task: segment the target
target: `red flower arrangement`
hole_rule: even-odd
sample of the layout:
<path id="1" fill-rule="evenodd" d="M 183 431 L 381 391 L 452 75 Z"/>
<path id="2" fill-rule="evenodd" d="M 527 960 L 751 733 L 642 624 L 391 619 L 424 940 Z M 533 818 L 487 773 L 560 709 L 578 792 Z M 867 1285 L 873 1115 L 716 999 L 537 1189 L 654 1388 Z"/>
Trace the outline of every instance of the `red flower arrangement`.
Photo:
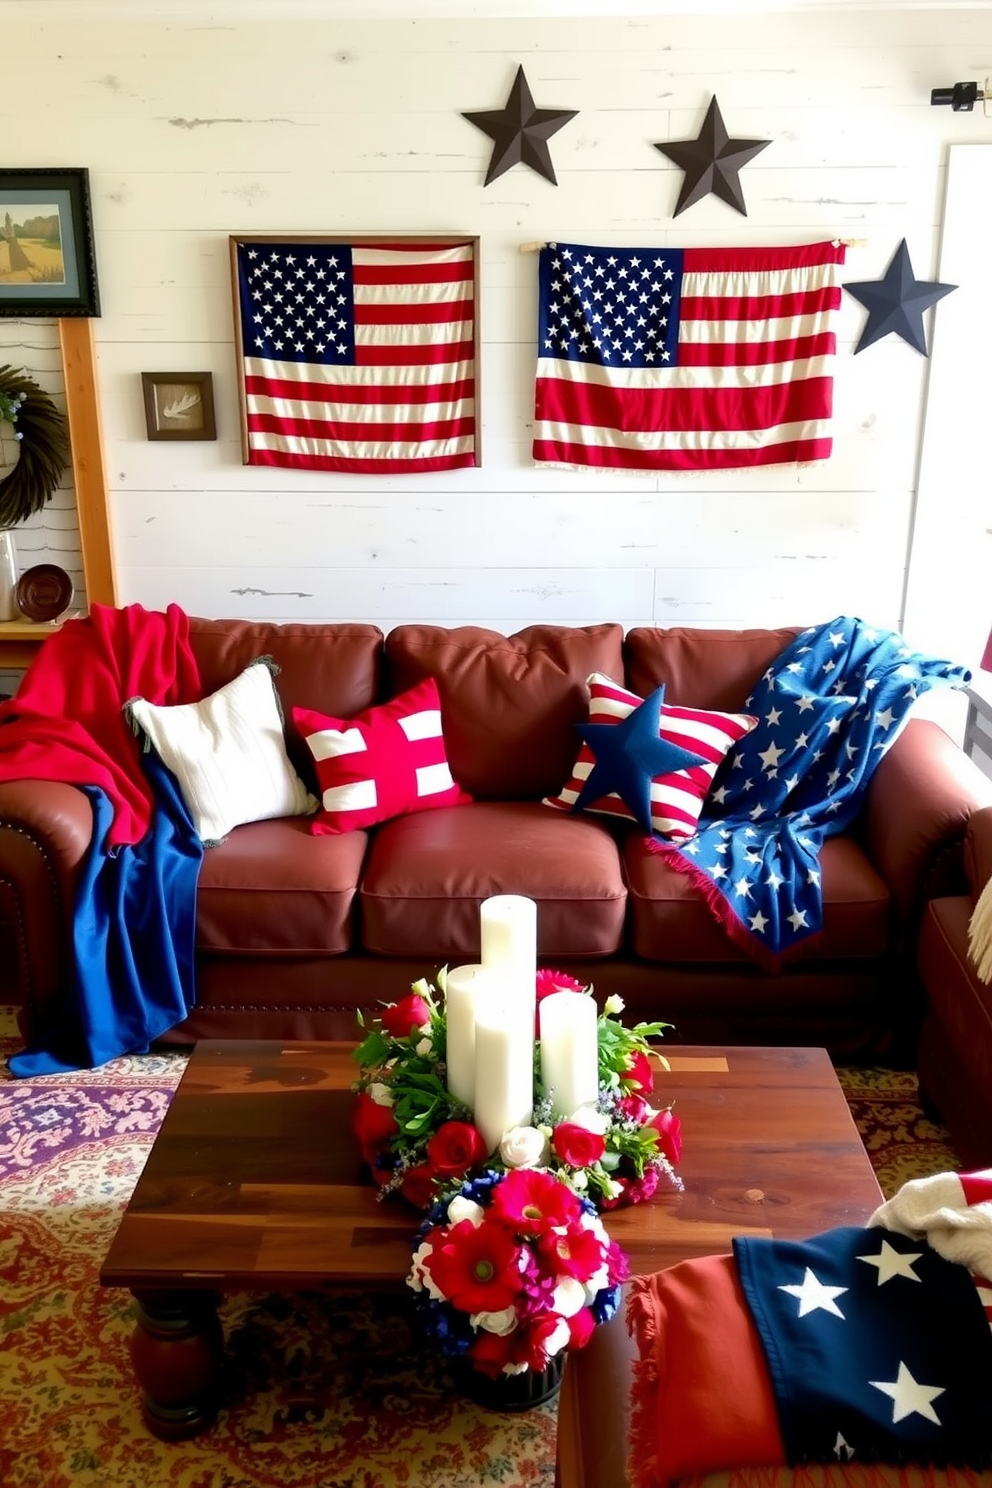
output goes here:
<path id="1" fill-rule="evenodd" d="M 456 1193 L 435 1203 L 416 1236 L 408 1281 L 427 1331 L 448 1355 L 462 1358 L 490 1378 L 544 1370 L 563 1351 L 584 1346 L 596 1325 L 614 1315 L 627 1271 L 626 1257 L 605 1231 L 590 1202 L 576 1195 L 557 1175 L 542 1169 L 490 1172 L 462 1184 Z"/>
<path id="2" fill-rule="evenodd" d="M 423 978 L 397 1003 L 388 1005 L 354 1053 L 360 1069 L 353 1121 L 363 1157 L 384 1193 L 398 1192 L 418 1208 L 424 1208 L 453 1187 L 481 1171 L 510 1172 L 546 1169 L 561 1183 L 602 1210 L 651 1198 L 662 1181 L 681 1189 L 675 1170 L 681 1155 L 681 1124 L 671 1107 L 656 1109 L 648 1100 L 655 1082 L 648 1040 L 662 1033 L 664 1023 L 640 1023 L 628 1030 L 615 1016 L 624 1008 L 620 998 L 609 998 L 597 1022 L 599 1095 L 596 1103 L 569 1114 L 568 1120 L 555 1120 L 536 1076 L 533 1124 L 506 1132 L 497 1152 L 490 1154 L 468 1108 L 451 1096 L 446 1085 L 444 1007 L 434 987 Z M 537 1017 L 544 997 L 562 991 L 591 997 L 592 989 L 563 974 L 547 970 L 536 973 Z M 443 993 L 444 972 L 437 981 Z"/>

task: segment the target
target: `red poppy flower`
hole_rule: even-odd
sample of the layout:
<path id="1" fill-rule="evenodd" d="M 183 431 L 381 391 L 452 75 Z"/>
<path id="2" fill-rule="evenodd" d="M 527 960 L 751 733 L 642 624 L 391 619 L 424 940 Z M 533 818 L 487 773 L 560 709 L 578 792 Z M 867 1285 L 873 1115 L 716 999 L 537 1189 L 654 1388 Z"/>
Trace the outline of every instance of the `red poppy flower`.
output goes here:
<path id="1" fill-rule="evenodd" d="M 658 1113 L 649 1123 L 658 1133 L 658 1149 L 672 1164 L 677 1164 L 680 1160 L 682 1148 L 681 1127 L 680 1119 L 670 1110 L 665 1110 Z"/>
<path id="2" fill-rule="evenodd" d="M 623 1085 L 637 1092 L 644 1094 L 652 1090 L 654 1081 L 653 1071 L 648 1057 L 641 1050 L 637 1050 L 628 1055 L 627 1069 L 621 1074 L 621 1081 Z"/>
<path id="3" fill-rule="evenodd" d="M 416 994 L 411 993 L 396 1003 L 385 1008 L 381 1017 L 382 1028 L 396 1039 L 407 1038 L 412 1032 L 430 1023 L 430 1008 L 425 999 Z"/>
<path id="4" fill-rule="evenodd" d="M 561 1162 L 574 1167 L 586 1167 L 598 1161 L 605 1151 L 606 1147 L 605 1138 L 576 1123 L 562 1122 L 553 1129 L 551 1141 L 553 1149 Z"/>
<path id="5" fill-rule="evenodd" d="M 535 1169 L 511 1170 L 493 1191 L 490 1213 L 523 1236 L 537 1235 L 552 1227 L 568 1225 L 576 1220 L 581 1210 L 578 1199 L 563 1183 L 546 1171 Z"/>
<path id="6" fill-rule="evenodd" d="M 427 1143 L 427 1154 L 434 1173 L 439 1176 L 451 1177 L 463 1174 L 487 1156 L 487 1144 L 475 1126 L 462 1122 L 450 1121 L 443 1124 Z"/>
<path id="7" fill-rule="evenodd" d="M 380 1146 L 396 1133 L 398 1128 L 391 1106 L 377 1104 L 367 1092 L 362 1091 L 358 1095 L 352 1111 L 353 1128 L 363 1149 Z"/>
<path id="8" fill-rule="evenodd" d="M 464 1220 L 451 1228 L 443 1242 L 437 1245 L 424 1262 L 438 1288 L 453 1305 L 466 1312 L 498 1312 L 512 1304 L 520 1288 L 519 1248 L 515 1238 L 503 1225 L 485 1221 L 476 1227 L 470 1220 Z"/>
<path id="9" fill-rule="evenodd" d="M 604 1259 L 604 1247 L 602 1241 L 591 1230 L 575 1224 L 564 1229 L 556 1229 L 538 1238 L 537 1247 L 543 1257 L 557 1275 L 572 1277 L 583 1283 L 588 1282 L 602 1266 Z"/>

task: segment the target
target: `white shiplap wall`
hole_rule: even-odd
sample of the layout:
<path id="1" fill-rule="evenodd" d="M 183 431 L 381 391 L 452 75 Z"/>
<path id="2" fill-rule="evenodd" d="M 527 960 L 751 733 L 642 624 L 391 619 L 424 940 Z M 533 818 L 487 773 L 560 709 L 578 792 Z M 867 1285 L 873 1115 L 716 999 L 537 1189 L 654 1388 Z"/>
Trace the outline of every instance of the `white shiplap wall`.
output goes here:
<path id="1" fill-rule="evenodd" d="M 358 20 L 241 19 L 236 4 L 170 20 L 86 20 L 13 5 L 3 25 L 0 130 L 9 164 L 90 168 L 103 313 L 94 330 L 121 602 L 179 603 L 193 614 L 482 624 L 506 631 L 534 621 L 760 625 L 819 620 L 847 610 L 896 627 L 902 620 L 929 363 L 895 336 L 853 356 L 865 312 L 844 294 L 836 365 L 834 456 L 822 467 L 684 476 L 609 477 L 534 469 L 530 455 L 537 261 L 519 245 L 549 237 L 639 245 L 796 243 L 834 236 L 853 238 L 844 278 L 878 279 L 904 236 L 918 277 L 937 277 L 947 144 L 992 141 L 992 118 L 930 107 L 930 88 L 992 73 L 992 15 L 971 9 L 561 20 Z M 431 477 L 377 479 L 244 468 L 240 458 L 228 253 L 230 232 L 349 230 L 481 234 L 483 468 Z M 746 218 L 712 197 L 671 218 L 682 175 L 652 143 L 695 136 L 714 92 L 732 135 L 773 141 L 742 173 Z M 558 188 L 521 166 L 482 188 L 491 144 L 460 113 L 501 106 L 521 61 L 538 105 L 580 111 L 550 142 Z M 218 442 L 165 445 L 145 441 L 139 371 L 211 369 L 220 435 Z M 60 398 L 55 325 L 0 320 L 0 360 L 22 364 Z M 59 561 L 81 582 L 69 491 L 21 535 L 22 562 Z"/>

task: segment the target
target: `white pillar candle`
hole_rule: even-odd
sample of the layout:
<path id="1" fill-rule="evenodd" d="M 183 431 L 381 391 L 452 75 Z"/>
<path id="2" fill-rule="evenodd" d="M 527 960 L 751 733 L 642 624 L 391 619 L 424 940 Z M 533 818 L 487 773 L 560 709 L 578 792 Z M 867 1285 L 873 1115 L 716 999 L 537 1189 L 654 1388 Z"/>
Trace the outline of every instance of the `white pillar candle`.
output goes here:
<path id="1" fill-rule="evenodd" d="M 597 1007 L 591 995 L 559 991 L 544 998 L 541 1003 L 541 1029 L 540 1048 L 542 1085 L 546 1095 L 550 1096 L 554 1115 L 567 1118 L 582 1106 L 595 1105 L 598 1093 L 598 1070 Z"/>
<path id="2" fill-rule="evenodd" d="M 448 969 L 445 979 L 447 1089 L 450 1094 L 472 1109 L 475 1104 L 475 1069 L 476 1015 L 480 999 L 487 996 L 491 999 L 497 995 L 500 985 L 497 974 L 485 966 L 472 964 Z"/>
<path id="3" fill-rule="evenodd" d="M 480 907 L 481 960 L 483 965 L 497 970 L 505 980 L 508 989 L 526 999 L 533 1009 L 536 998 L 537 925 L 535 900 L 519 895 L 497 895 L 484 900 Z"/>
<path id="4" fill-rule="evenodd" d="M 533 1118 L 533 1037 L 532 1028 L 518 998 L 511 995 L 481 999 L 476 1009 L 475 1038 L 475 1124 L 486 1142 L 488 1154 L 495 1152 L 506 1132 L 516 1126 L 530 1125 Z"/>

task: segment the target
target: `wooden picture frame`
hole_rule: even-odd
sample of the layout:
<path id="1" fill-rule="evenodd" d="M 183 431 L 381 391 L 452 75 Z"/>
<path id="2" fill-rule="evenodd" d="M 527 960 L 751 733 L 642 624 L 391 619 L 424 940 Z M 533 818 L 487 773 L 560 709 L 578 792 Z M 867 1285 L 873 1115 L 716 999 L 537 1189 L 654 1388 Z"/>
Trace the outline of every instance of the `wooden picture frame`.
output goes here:
<path id="1" fill-rule="evenodd" d="M 0 173 L 0 317 L 95 317 L 100 315 L 88 173 L 85 168 L 1 168 Z"/>
<path id="2" fill-rule="evenodd" d="M 195 372 L 141 372 L 147 438 L 151 441 L 178 441 L 213 440 L 217 438 L 211 371 Z"/>
<path id="3" fill-rule="evenodd" d="M 229 236 L 243 464 L 385 477 L 481 466 L 480 238 L 472 234 L 346 233 L 270 233 Z"/>

